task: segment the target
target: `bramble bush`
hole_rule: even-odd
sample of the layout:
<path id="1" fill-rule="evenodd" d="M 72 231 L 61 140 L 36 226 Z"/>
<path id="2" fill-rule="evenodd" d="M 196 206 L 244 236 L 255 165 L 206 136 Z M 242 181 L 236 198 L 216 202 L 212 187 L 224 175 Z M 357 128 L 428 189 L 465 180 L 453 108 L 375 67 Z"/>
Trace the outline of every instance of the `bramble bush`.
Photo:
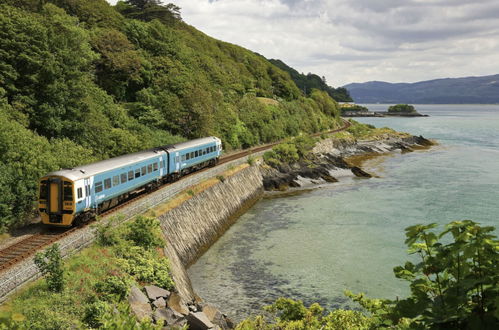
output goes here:
<path id="1" fill-rule="evenodd" d="M 44 276 L 48 286 L 48 290 L 55 292 L 61 292 L 64 287 L 64 271 L 62 265 L 62 259 L 59 248 L 59 246 L 56 242 L 42 253 L 38 253 L 35 255 L 34 262 Z"/>
<path id="2" fill-rule="evenodd" d="M 133 244 L 142 247 L 147 250 L 156 247 L 161 247 L 164 245 L 163 241 L 161 237 L 160 226 L 159 220 L 155 218 L 142 216 L 138 216 L 134 221 L 130 222 L 127 226 L 128 232 L 125 237 L 129 240 L 133 242 Z"/>

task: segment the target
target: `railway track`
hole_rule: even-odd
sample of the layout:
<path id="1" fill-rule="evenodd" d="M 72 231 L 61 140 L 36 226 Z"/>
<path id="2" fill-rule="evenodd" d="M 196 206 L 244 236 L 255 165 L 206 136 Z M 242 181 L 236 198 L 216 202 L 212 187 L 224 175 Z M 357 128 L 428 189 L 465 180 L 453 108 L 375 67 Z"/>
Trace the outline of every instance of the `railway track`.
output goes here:
<path id="1" fill-rule="evenodd" d="M 0 272 L 2 272 L 19 262 L 31 256 L 44 247 L 53 243 L 96 220 L 95 219 L 82 225 L 67 229 L 59 228 L 44 229 L 40 232 L 32 235 L 0 250 Z M 281 141 L 245 150 L 221 157 L 219 164 L 223 164 L 237 159 L 269 149 L 281 142 Z M 124 207 L 145 197 L 148 194 L 144 192 L 115 207 L 98 214 L 99 217 L 106 217 L 116 212 Z M 323 133 L 312 134 L 312 136 L 319 136 L 323 134 L 330 134 L 342 131 L 346 129 L 351 125 L 348 121 L 344 121 L 345 125 L 343 127 Z M 208 169 L 204 169 L 182 176 L 185 178 Z M 162 189 L 170 185 L 169 183 L 163 185 L 157 189 Z"/>

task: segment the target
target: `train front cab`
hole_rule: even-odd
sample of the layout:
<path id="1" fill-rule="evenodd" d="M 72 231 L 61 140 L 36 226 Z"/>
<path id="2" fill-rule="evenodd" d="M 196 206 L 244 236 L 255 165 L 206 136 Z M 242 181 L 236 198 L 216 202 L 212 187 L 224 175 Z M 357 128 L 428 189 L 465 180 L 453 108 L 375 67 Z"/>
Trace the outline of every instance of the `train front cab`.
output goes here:
<path id="1" fill-rule="evenodd" d="M 41 217 L 42 223 L 48 225 L 66 227 L 71 226 L 75 212 L 74 189 L 74 182 L 64 177 L 52 176 L 41 178 L 39 184 L 39 210 Z"/>

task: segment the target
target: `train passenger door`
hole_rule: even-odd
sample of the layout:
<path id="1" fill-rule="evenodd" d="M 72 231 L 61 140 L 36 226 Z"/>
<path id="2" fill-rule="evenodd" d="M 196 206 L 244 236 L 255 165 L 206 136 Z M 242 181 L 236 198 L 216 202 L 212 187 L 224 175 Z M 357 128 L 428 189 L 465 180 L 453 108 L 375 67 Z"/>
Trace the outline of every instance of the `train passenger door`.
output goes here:
<path id="1" fill-rule="evenodd" d="M 89 178 L 84 179 L 84 193 L 85 199 L 84 197 L 85 205 L 85 209 L 89 209 L 91 206 L 91 188 L 93 180 L 93 177 Z"/>
<path id="2" fill-rule="evenodd" d="M 180 157 L 179 152 L 176 152 L 175 155 L 175 171 L 178 172 L 180 171 Z"/>
<path id="3" fill-rule="evenodd" d="M 56 178 L 57 179 L 50 179 L 48 180 L 49 184 L 49 213 L 58 214 L 61 212 L 62 208 L 62 182 L 60 179 Z"/>
<path id="4" fill-rule="evenodd" d="M 160 171 L 160 177 L 162 177 L 166 174 L 164 172 L 164 168 L 163 164 L 164 164 L 166 165 L 165 161 L 162 160 L 162 157 L 160 157 L 158 161 L 160 165 L 159 167 Z"/>

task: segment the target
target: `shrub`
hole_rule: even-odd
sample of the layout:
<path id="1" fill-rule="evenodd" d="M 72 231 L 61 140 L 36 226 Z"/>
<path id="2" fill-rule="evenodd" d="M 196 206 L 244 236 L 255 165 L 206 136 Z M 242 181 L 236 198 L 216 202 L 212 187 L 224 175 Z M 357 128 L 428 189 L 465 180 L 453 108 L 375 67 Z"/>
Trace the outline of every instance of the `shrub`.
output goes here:
<path id="1" fill-rule="evenodd" d="M 298 161 L 300 157 L 296 145 L 295 145 L 291 143 L 282 143 L 273 148 L 273 150 L 278 160 L 282 162 L 288 163 L 292 163 Z"/>
<path id="2" fill-rule="evenodd" d="M 150 249 L 156 247 L 160 247 L 164 246 L 160 231 L 160 224 L 158 220 L 154 218 L 142 216 L 138 216 L 135 220 L 131 222 L 127 225 L 128 229 L 128 234 L 126 235 L 126 239 L 131 240 L 134 245 L 140 246 L 146 249 Z"/>
<path id="3" fill-rule="evenodd" d="M 59 245 L 56 243 L 46 249 L 44 253 L 37 253 L 34 259 L 34 262 L 39 269 L 41 273 L 45 276 L 49 291 L 58 292 L 63 291 L 64 283 L 64 271 L 62 267 L 62 259 L 59 248 Z"/>
<path id="4" fill-rule="evenodd" d="M 127 304 L 121 304 L 116 307 L 112 306 L 106 307 L 104 312 L 100 319 L 102 322 L 100 329 L 108 330 L 125 329 L 150 330 L 158 330 L 163 328 L 163 321 L 159 321 L 155 324 L 148 318 L 146 318 L 137 322 L 137 318 L 131 313 L 130 308 Z"/>
<path id="5" fill-rule="evenodd" d="M 255 163 L 255 158 L 254 156 L 250 154 L 247 158 L 247 163 L 251 166 L 253 166 Z"/>
<path id="6" fill-rule="evenodd" d="M 110 307 L 109 303 L 99 300 L 92 303 L 88 304 L 85 309 L 83 321 L 91 328 L 100 328 L 103 324 L 103 320 L 106 314 Z"/>
<path id="7" fill-rule="evenodd" d="M 264 329 L 275 330 L 322 329 L 334 330 L 355 329 L 371 329 L 374 324 L 373 319 L 357 311 L 337 310 L 326 315 L 324 314 L 324 310 L 319 304 L 314 303 L 307 309 L 302 302 L 286 298 L 280 298 L 273 304 L 264 308 L 264 309 L 272 314 L 274 318 L 273 322 L 269 323 L 263 316 L 258 316 L 244 320 L 236 328 L 237 330 Z"/>
<path id="8" fill-rule="evenodd" d="M 307 135 L 300 135 L 302 136 L 295 137 L 292 141 L 292 142 L 296 147 L 298 154 L 300 158 L 304 158 L 309 154 L 316 143 L 315 139 Z"/>
<path id="9" fill-rule="evenodd" d="M 123 274 L 115 275 L 113 274 L 108 276 L 102 281 L 95 283 L 95 290 L 99 295 L 101 299 L 108 301 L 120 301 L 126 298 L 133 283 L 127 275 Z"/>
<path id="10" fill-rule="evenodd" d="M 139 246 L 132 246 L 134 247 L 124 248 L 120 251 L 120 258 L 118 262 L 124 271 L 133 276 L 137 281 L 151 283 L 166 289 L 172 289 L 174 284 L 169 272 L 169 266 L 168 259 L 158 255 L 153 251 L 147 250 Z"/>
<path id="11" fill-rule="evenodd" d="M 104 224 L 100 223 L 97 224 L 97 243 L 101 245 L 102 246 L 109 246 L 116 245 L 119 241 L 120 238 L 116 229 L 113 229 L 113 225 L 117 218 L 113 217 L 108 221 Z"/>
<path id="12" fill-rule="evenodd" d="M 225 183 L 225 177 L 222 175 L 217 175 L 216 177 L 219 181 L 223 183 L 224 181 Z"/>

